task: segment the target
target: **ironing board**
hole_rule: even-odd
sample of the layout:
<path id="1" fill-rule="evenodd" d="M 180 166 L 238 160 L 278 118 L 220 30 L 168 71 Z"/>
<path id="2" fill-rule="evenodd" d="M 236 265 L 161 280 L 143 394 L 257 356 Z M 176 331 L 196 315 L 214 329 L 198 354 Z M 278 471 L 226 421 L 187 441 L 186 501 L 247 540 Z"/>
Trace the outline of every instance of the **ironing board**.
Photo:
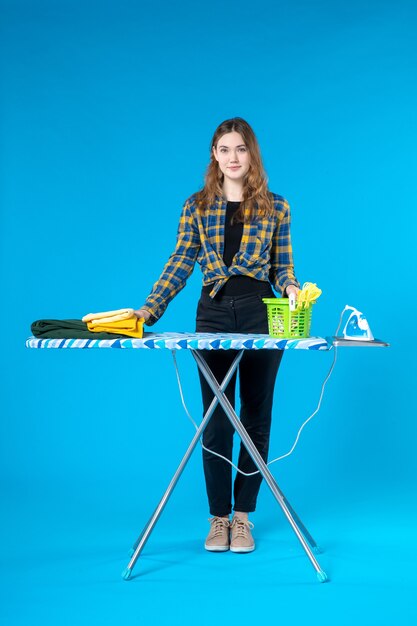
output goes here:
<path id="1" fill-rule="evenodd" d="M 339 338 L 310 337 L 305 339 L 278 339 L 262 334 L 208 333 L 183 333 L 166 332 L 162 333 L 145 333 L 143 338 L 109 339 L 41 339 L 30 336 L 25 343 L 28 348 L 65 349 L 71 348 L 80 349 L 108 348 L 119 349 L 149 349 L 190 350 L 200 370 L 213 392 L 214 398 L 193 437 L 186 452 L 159 503 L 133 546 L 130 560 L 122 575 L 125 580 L 129 579 L 136 563 L 205 428 L 218 402 L 238 434 L 252 459 L 282 510 L 316 572 L 319 582 L 326 582 L 328 577 L 317 561 L 313 553 L 320 553 L 317 544 L 291 506 L 250 438 L 225 394 L 226 387 L 236 370 L 245 350 L 312 350 L 327 351 L 338 345 L 387 346 L 387 344 L 378 340 L 371 342 L 346 342 Z M 218 382 L 199 350 L 236 350 L 236 356 L 222 382 Z"/>

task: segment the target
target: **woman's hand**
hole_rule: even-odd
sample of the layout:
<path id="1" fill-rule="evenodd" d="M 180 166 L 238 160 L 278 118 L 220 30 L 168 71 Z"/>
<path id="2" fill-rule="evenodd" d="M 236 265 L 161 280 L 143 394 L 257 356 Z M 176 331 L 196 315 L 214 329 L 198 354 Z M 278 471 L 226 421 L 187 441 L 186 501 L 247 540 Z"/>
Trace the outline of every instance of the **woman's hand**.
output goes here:
<path id="1" fill-rule="evenodd" d="M 144 318 L 146 322 L 147 321 L 151 315 L 149 311 L 145 309 L 137 309 L 139 310 L 134 310 L 134 312 L 135 316 L 139 318 Z"/>
<path id="2" fill-rule="evenodd" d="M 288 298 L 292 292 L 293 293 L 297 300 L 297 295 L 300 290 L 296 285 L 291 284 L 286 287 L 286 294 Z"/>

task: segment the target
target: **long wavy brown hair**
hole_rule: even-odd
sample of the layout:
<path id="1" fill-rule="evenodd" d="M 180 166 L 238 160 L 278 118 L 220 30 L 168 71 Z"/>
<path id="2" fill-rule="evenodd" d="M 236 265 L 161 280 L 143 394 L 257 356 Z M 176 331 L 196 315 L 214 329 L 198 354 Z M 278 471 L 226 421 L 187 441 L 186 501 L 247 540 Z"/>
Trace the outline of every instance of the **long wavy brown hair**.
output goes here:
<path id="1" fill-rule="evenodd" d="M 196 195 L 196 201 L 200 209 L 204 211 L 208 207 L 214 203 L 217 197 L 223 198 L 223 184 L 224 176 L 213 153 L 213 149 L 224 134 L 235 131 L 240 134 L 249 152 L 250 158 L 249 169 L 244 179 L 242 200 L 239 210 L 235 213 L 234 220 L 244 222 L 245 209 L 249 209 L 247 221 L 273 214 L 273 197 L 267 186 L 268 179 L 262 163 L 259 145 L 251 126 L 243 119 L 238 116 L 224 121 L 215 130 L 210 147 L 210 162 L 206 171 L 204 187 Z"/>

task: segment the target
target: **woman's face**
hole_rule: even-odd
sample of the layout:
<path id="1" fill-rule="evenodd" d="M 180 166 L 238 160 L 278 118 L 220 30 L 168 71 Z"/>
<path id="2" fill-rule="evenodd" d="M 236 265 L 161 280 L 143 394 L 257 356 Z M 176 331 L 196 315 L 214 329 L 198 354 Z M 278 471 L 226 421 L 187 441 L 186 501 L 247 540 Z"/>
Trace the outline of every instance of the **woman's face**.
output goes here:
<path id="1" fill-rule="evenodd" d="M 222 136 L 218 139 L 217 146 L 213 146 L 213 153 L 215 158 L 218 162 L 220 169 L 225 176 L 232 180 L 236 180 L 243 179 L 249 170 L 250 160 L 250 155 L 248 149 L 243 140 L 241 135 L 237 131 L 233 131 Z"/>

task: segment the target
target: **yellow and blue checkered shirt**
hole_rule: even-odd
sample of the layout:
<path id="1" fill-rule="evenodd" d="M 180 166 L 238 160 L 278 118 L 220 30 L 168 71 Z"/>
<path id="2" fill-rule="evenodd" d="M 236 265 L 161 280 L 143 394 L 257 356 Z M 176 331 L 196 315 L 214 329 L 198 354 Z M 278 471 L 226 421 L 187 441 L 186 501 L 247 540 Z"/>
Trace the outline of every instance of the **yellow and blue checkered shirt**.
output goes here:
<path id="1" fill-rule="evenodd" d="M 161 317 L 169 303 L 183 288 L 194 267 L 196 261 L 200 264 L 203 275 L 203 285 L 214 284 L 209 296 L 214 297 L 224 285 L 230 276 L 245 275 L 263 281 L 270 281 L 275 290 L 282 293 L 289 284 L 300 286 L 294 274 L 290 229 L 290 207 L 286 199 L 279 195 L 272 194 L 275 211 L 273 216 L 259 217 L 252 221 L 244 223 L 240 248 L 229 267 L 223 262 L 224 240 L 224 230 L 227 200 L 218 196 L 213 205 L 204 210 L 197 208 L 194 194 L 185 201 L 180 218 L 175 249 L 169 258 L 159 278 L 153 287 L 143 306 L 152 314 L 146 325 L 152 325 Z"/>

